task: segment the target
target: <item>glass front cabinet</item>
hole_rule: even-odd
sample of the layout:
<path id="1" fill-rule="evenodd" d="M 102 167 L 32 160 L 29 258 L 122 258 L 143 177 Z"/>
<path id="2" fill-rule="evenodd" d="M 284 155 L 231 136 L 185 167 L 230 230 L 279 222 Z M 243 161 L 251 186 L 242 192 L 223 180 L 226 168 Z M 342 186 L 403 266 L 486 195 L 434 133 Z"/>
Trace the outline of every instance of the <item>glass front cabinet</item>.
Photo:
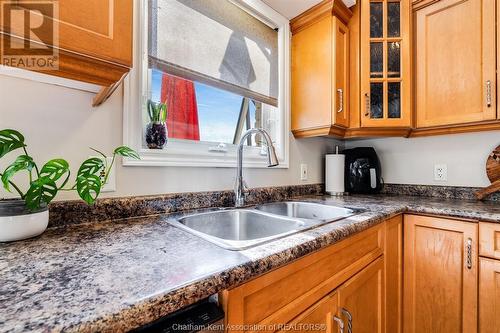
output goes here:
<path id="1" fill-rule="evenodd" d="M 410 25 L 410 0 L 361 0 L 361 36 L 360 40 L 361 46 L 361 127 L 411 127 L 411 96 Z"/>

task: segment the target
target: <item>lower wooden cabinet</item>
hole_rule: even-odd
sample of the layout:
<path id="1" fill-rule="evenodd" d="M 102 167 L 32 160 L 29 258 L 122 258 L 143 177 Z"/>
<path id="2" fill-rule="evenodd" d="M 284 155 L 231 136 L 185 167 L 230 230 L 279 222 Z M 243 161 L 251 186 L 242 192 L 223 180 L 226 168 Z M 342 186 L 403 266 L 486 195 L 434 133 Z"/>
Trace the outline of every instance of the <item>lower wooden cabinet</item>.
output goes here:
<path id="1" fill-rule="evenodd" d="M 496 333 L 500 332 L 500 260 L 495 260 L 487 258 L 480 258 L 479 302 L 479 333 Z"/>
<path id="2" fill-rule="evenodd" d="M 470 333 L 477 332 L 478 286 L 478 224 L 440 218 L 423 216 L 405 215 L 404 226 L 404 332 L 409 333 L 429 332 L 440 333 L 466 332 Z"/>
<path id="3" fill-rule="evenodd" d="M 342 324 L 347 332 L 349 327 L 356 333 L 381 333 L 386 332 L 386 312 L 391 313 L 390 321 L 396 321 L 387 327 L 400 327 L 401 295 L 402 216 L 397 216 L 381 224 L 364 231 L 336 244 L 314 253 L 235 288 L 222 292 L 221 297 L 226 315 L 227 332 L 282 332 L 289 331 L 338 333 Z M 390 293 L 386 293 L 386 281 L 390 281 Z M 386 308 L 386 299 L 390 305 Z"/>
<path id="4" fill-rule="evenodd" d="M 397 216 L 347 239 L 266 274 L 235 288 L 222 292 L 221 297 L 226 315 L 226 332 L 316 332 L 337 333 L 344 326 L 344 332 L 365 333 L 418 333 L 422 332 L 443 333 L 500 333 L 500 262 L 499 258 L 500 224 L 458 220 L 438 217 L 407 214 L 403 217 Z"/>
<path id="5" fill-rule="evenodd" d="M 325 297 L 289 323 L 284 325 L 278 332 L 300 331 L 315 332 L 322 332 L 333 333 L 338 332 L 338 328 L 333 319 L 337 312 L 338 306 L 338 295 L 336 291 Z"/>
<path id="6" fill-rule="evenodd" d="M 381 257 L 346 282 L 338 288 L 339 300 L 339 304 L 338 315 L 344 323 L 345 327 L 352 326 L 352 332 L 361 333 L 380 333 L 385 332 L 385 324 L 384 326 L 385 314 L 384 259 Z"/>

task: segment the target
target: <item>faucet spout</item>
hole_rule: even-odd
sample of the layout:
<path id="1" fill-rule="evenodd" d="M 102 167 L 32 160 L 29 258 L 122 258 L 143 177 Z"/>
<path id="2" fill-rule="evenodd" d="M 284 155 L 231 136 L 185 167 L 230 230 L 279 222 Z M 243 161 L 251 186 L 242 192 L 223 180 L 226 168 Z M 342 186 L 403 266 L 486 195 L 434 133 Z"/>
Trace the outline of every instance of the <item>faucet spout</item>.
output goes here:
<path id="1" fill-rule="evenodd" d="M 235 198 L 235 207 L 240 207 L 244 206 L 245 202 L 245 193 L 243 177 L 242 170 L 244 141 L 250 136 L 257 133 L 261 134 L 264 139 L 266 143 L 267 149 L 268 167 L 273 167 L 279 165 L 279 161 L 272 141 L 270 136 L 264 129 L 258 128 L 253 128 L 245 132 L 241 138 L 239 144 L 237 148 L 237 170 L 236 181 L 234 190 Z"/>

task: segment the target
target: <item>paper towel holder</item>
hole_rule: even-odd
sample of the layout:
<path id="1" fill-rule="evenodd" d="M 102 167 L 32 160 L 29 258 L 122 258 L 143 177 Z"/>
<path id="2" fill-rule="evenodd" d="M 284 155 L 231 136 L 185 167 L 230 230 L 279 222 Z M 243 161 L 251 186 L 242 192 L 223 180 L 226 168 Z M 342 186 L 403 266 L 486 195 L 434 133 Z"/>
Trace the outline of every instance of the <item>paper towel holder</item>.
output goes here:
<path id="1" fill-rule="evenodd" d="M 345 192 L 345 182 L 344 178 L 345 170 L 345 155 L 339 153 L 339 148 L 337 145 L 335 149 L 335 154 L 327 154 L 325 157 L 325 194 L 332 196 L 343 196 L 349 194 Z"/>

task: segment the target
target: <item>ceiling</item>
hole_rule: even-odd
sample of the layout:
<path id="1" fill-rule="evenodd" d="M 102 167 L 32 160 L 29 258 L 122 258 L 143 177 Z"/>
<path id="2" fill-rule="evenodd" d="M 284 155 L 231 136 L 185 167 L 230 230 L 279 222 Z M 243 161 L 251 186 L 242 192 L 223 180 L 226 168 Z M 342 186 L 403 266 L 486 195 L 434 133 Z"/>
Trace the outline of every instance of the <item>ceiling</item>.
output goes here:
<path id="1" fill-rule="evenodd" d="M 289 19 L 293 18 L 310 8 L 322 1 L 323 0 L 262 0 L 275 10 L 281 14 Z M 345 4 L 349 7 L 355 4 L 357 0 L 343 0 Z"/>

